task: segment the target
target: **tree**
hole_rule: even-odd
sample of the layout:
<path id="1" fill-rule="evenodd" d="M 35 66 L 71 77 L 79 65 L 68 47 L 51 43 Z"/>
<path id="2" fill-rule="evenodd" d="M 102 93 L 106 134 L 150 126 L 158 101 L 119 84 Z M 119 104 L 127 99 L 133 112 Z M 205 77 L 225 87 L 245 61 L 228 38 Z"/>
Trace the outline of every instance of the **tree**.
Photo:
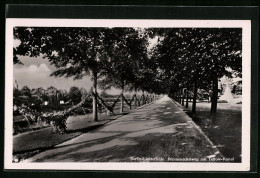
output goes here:
<path id="1" fill-rule="evenodd" d="M 51 86 L 49 87 L 48 87 L 45 93 L 46 94 L 48 99 L 49 105 L 52 109 L 58 109 L 60 106 L 59 100 L 60 102 L 59 95 L 60 95 L 58 89 L 52 86 Z"/>
<path id="2" fill-rule="evenodd" d="M 41 107 L 40 107 L 43 101 L 40 96 L 36 95 L 37 94 L 32 93 L 33 89 L 31 90 L 28 86 L 24 86 L 20 91 L 18 88 L 14 88 L 13 101 L 14 105 L 19 106 L 26 106 L 30 108 L 31 109 L 35 110 L 40 111 Z"/>
<path id="3" fill-rule="evenodd" d="M 104 45 L 106 33 L 110 30 L 106 28 L 91 28 L 49 27 L 16 27 L 14 30 L 14 38 L 20 40 L 20 45 L 14 49 L 14 63 L 20 63 L 19 56 L 27 56 L 34 57 L 39 56 L 42 54 L 44 58 L 48 58 L 51 64 L 55 66 L 58 69 L 50 75 L 52 76 L 59 77 L 74 77 L 74 79 L 80 79 L 86 75 L 90 76 L 93 82 L 93 120 L 98 122 L 97 107 L 97 82 L 98 76 L 102 69 L 102 65 L 99 64 L 106 58 L 106 45 Z"/>
<path id="4" fill-rule="evenodd" d="M 158 67 L 159 75 L 158 77 L 161 82 L 166 93 L 178 98 L 178 101 L 182 96 L 182 102 L 184 98 L 183 88 L 190 90 L 193 86 L 193 103 L 192 112 L 194 116 L 196 112 L 196 105 L 197 91 L 199 86 L 200 80 L 199 74 L 201 73 L 201 62 L 200 58 L 201 52 L 197 50 L 200 41 L 198 37 L 196 37 L 196 29 L 177 28 L 175 29 L 151 29 L 150 34 L 152 36 L 156 35 L 160 36 L 158 44 L 154 47 L 152 56 L 155 60 Z"/>
<path id="5" fill-rule="evenodd" d="M 223 28 L 221 29 L 213 29 L 210 31 L 208 33 L 206 44 L 208 46 L 207 53 L 207 58 L 210 59 L 209 63 L 210 65 L 208 73 L 213 85 L 213 91 L 211 103 L 211 116 L 215 117 L 217 109 L 218 89 L 218 80 L 225 75 L 231 78 L 232 73 L 226 69 L 230 68 L 236 71 L 237 75 L 241 77 L 242 75 L 242 29 L 236 28 Z"/>
<path id="6" fill-rule="evenodd" d="M 31 90 L 31 94 L 33 95 L 37 95 L 37 96 L 41 97 L 45 94 L 45 90 L 41 87 L 37 88 L 35 88 Z"/>
<path id="7" fill-rule="evenodd" d="M 141 69 L 136 65 L 146 54 L 146 48 L 147 48 L 146 44 L 147 40 L 140 30 L 132 28 L 112 28 L 107 38 L 109 40 L 108 53 L 109 57 L 104 63 L 104 69 L 102 75 L 105 76 L 100 82 L 101 88 L 106 89 L 113 87 L 121 89 L 121 112 L 123 112 L 124 92 L 126 88 L 131 89 L 131 84 L 136 81 L 135 74 L 136 70 Z"/>
<path id="8" fill-rule="evenodd" d="M 81 100 L 82 95 L 80 89 L 77 87 L 73 86 L 72 88 L 71 86 L 69 93 L 69 97 L 72 102 L 74 105 L 79 103 Z"/>
<path id="9" fill-rule="evenodd" d="M 64 90 L 59 90 L 60 95 L 60 99 L 64 101 L 64 103 L 68 102 L 70 99 L 68 91 Z"/>
<path id="10" fill-rule="evenodd" d="M 25 86 L 21 89 L 20 93 L 21 91 L 21 95 L 27 96 L 30 97 L 31 95 L 31 91 L 29 87 L 28 86 Z"/>
<path id="11" fill-rule="evenodd" d="M 18 106 L 25 105 L 30 107 L 32 103 L 31 97 L 32 99 L 32 97 L 30 88 L 28 86 L 24 86 L 20 91 L 18 88 L 14 88 L 14 93 L 13 98 L 14 96 L 13 100 L 14 104 Z"/>

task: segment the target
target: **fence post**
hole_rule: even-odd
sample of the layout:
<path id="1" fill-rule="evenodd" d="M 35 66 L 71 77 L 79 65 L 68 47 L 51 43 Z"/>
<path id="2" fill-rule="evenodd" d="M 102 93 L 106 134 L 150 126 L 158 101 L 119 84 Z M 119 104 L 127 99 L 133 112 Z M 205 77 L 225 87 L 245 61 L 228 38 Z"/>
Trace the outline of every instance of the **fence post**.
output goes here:
<path id="1" fill-rule="evenodd" d="M 145 103 L 145 99 L 144 90 L 143 93 L 142 97 L 143 103 L 142 102 L 143 106 Z"/>
<path id="2" fill-rule="evenodd" d="M 124 109 L 123 108 L 124 106 L 123 93 L 121 93 L 121 104 L 120 113 L 123 113 Z"/>
<path id="3" fill-rule="evenodd" d="M 134 99 L 135 107 L 137 107 L 137 101 L 136 92 L 134 95 Z"/>
<path id="4" fill-rule="evenodd" d="M 129 103 L 129 107 L 131 111 L 132 108 L 132 98 Z"/>

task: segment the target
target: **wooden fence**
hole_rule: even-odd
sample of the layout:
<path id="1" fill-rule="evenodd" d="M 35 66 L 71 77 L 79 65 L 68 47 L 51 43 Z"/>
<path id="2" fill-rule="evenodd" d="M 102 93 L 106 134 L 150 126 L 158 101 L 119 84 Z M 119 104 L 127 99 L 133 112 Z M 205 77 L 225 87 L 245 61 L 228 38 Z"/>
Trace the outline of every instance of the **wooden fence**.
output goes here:
<path id="1" fill-rule="evenodd" d="M 121 94 L 115 98 L 101 98 L 98 94 L 97 97 L 98 98 L 100 105 L 101 103 L 101 109 L 100 107 L 101 112 L 105 112 L 106 111 L 108 115 L 115 115 L 115 112 L 113 112 L 117 109 L 124 106 L 124 102 L 125 103 L 127 107 L 131 110 L 131 109 L 139 107 L 139 106 L 147 104 L 159 99 L 161 97 L 158 95 L 152 94 L 142 95 L 138 95 L 134 94 L 131 98 L 127 98 L 122 94 Z M 122 111 L 124 110 L 121 108 L 121 112 Z M 123 104 L 122 103 L 123 101 Z"/>

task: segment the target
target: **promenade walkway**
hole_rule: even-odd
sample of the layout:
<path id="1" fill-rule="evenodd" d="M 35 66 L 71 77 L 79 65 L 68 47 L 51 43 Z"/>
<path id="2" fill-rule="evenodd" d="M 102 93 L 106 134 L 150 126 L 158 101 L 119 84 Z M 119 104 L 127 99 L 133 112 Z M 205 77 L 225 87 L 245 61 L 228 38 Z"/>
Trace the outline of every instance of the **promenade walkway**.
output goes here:
<path id="1" fill-rule="evenodd" d="M 205 158 L 219 157 L 221 156 L 217 149 L 205 135 L 183 111 L 168 97 L 166 96 L 149 105 L 121 117 L 95 130 L 83 134 L 75 138 L 58 145 L 51 149 L 40 153 L 24 161 L 27 162 L 93 162 L 97 161 L 106 162 L 110 162 L 157 161 L 180 161 L 180 159 L 187 159 L 184 161 L 205 161 Z"/>

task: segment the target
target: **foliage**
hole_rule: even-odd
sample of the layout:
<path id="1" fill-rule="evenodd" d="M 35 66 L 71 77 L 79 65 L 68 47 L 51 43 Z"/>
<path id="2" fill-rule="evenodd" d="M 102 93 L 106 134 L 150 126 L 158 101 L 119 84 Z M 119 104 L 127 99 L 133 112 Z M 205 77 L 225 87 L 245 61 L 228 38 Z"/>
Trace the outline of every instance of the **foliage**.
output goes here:
<path id="1" fill-rule="evenodd" d="M 103 61 L 104 69 L 101 74 L 101 76 L 104 76 L 99 83 L 100 87 L 104 89 L 108 89 L 112 87 L 118 88 L 123 90 L 127 87 L 130 88 L 132 83 L 137 82 L 137 70 L 141 70 L 139 67 L 140 63 L 146 59 L 147 39 L 142 31 L 132 28 L 114 28 L 110 30 L 106 39 L 109 39 L 108 54 L 108 60 Z"/>
<path id="2" fill-rule="evenodd" d="M 21 106 L 24 105 L 29 107 L 33 109 L 34 110 L 40 110 L 40 105 L 41 105 L 43 101 L 41 97 L 31 92 L 30 88 L 28 86 L 24 86 L 20 91 L 18 88 L 13 88 L 13 104 L 17 106 Z"/>
<path id="3" fill-rule="evenodd" d="M 212 106 L 213 114 L 216 110 L 217 96 L 217 85 L 218 79 L 225 75 L 227 76 L 231 76 L 230 68 L 235 71 L 241 77 L 242 61 L 242 33 L 241 29 L 235 28 L 172 28 L 170 29 L 148 29 L 148 34 L 152 37 L 159 37 L 159 43 L 152 50 L 152 57 L 155 60 L 158 67 L 158 77 L 159 81 L 162 81 L 162 86 L 167 93 L 173 93 L 177 92 L 182 88 L 190 88 L 194 87 L 208 90 L 213 89 Z"/>
<path id="4" fill-rule="evenodd" d="M 70 100 L 74 103 L 72 104 L 78 104 L 81 100 L 82 95 L 80 89 L 77 87 L 74 86 L 70 88 L 69 95 Z"/>
<path id="5" fill-rule="evenodd" d="M 33 110 L 31 107 L 24 105 L 20 105 L 22 106 L 18 106 L 17 108 L 20 114 L 26 119 L 28 123 L 35 122 L 40 118 L 40 112 L 36 111 L 38 110 Z"/>
<path id="6" fill-rule="evenodd" d="M 160 69 L 162 75 L 174 82 L 177 87 L 179 83 L 185 84 L 185 82 L 194 81 L 195 78 L 203 82 L 209 79 L 211 80 L 215 77 L 220 78 L 224 75 L 229 75 L 229 72 L 226 67 L 229 67 L 241 73 L 241 68 L 242 64 L 241 59 L 241 51 L 242 47 L 241 36 L 241 29 L 224 28 L 218 29 L 212 28 L 208 29 L 204 28 L 178 28 L 174 29 L 149 29 L 150 36 L 160 35 L 162 40 L 158 44 L 153 50 L 153 58 L 156 58 L 156 62 Z M 201 87 L 205 85 L 202 83 Z"/>
<path id="7" fill-rule="evenodd" d="M 70 108 L 66 109 L 62 111 L 56 112 L 45 112 L 45 113 L 34 110 L 33 111 L 30 107 L 23 105 L 18 107 L 18 110 L 27 120 L 28 116 L 30 117 L 32 121 L 40 120 L 45 122 L 53 127 L 53 132 L 62 134 L 66 132 L 66 122 L 67 118 L 71 115 L 74 115 L 75 111 L 82 107 L 85 102 L 89 96 L 90 95 L 83 95 L 82 98 L 81 102 L 76 105 L 75 105 Z"/>

